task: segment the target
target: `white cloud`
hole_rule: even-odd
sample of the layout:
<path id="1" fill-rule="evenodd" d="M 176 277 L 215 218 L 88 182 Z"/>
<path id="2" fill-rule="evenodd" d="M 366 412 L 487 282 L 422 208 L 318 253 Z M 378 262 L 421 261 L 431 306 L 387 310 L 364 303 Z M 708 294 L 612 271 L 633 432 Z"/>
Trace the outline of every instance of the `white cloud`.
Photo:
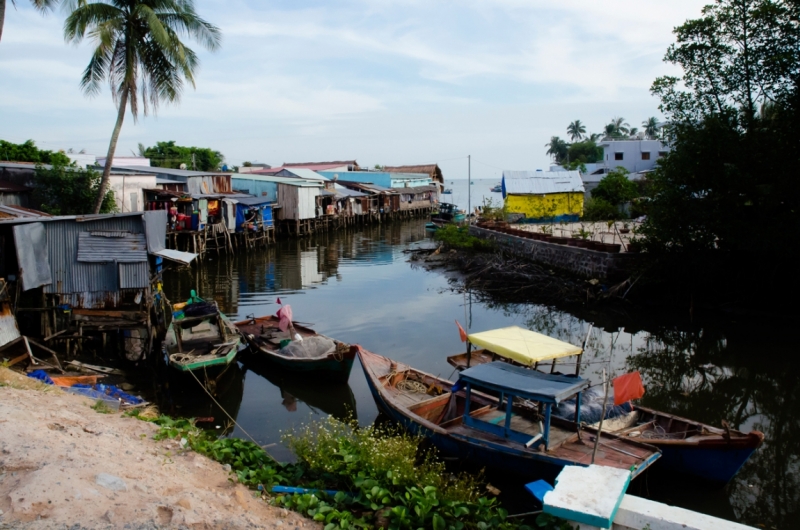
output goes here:
<path id="1" fill-rule="evenodd" d="M 689 17 L 697 17 L 707 0 L 606 0 L 563 0 L 556 4 L 539 0 L 453 0 L 433 2 L 416 0 L 313 2 L 299 6 L 294 2 L 212 1 L 197 5 L 200 14 L 220 26 L 225 37 L 219 54 L 202 52 L 196 90 L 187 89 L 179 106 L 161 107 L 158 117 L 126 122 L 119 145 L 122 151 L 166 139 L 221 149 L 233 164 L 248 158 L 277 163 L 287 160 L 356 157 L 364 164 L 433 161 L 469 154 L 502 167 L 547 167 L 544 145 L 552 134 L 563 135 L 567 122 L 580 117 L 595 132 L 613 115 L 623 115 L 634 125 L 658 111 L 648 88 L 656 76 L 675 71 L 660 60 L 672 39 L 671 29 Z M 33 138 L 47 146 L 82 146 L 102 154 L 115 116 L 108 93 L 90 100 L 81 95 L 79 80 L 90 54 L 90 45 L 66 46 L 62 38 L 63 13 L 41 17 L 24 2 L 7 14 L 0 55 L 0 138 Z"/>

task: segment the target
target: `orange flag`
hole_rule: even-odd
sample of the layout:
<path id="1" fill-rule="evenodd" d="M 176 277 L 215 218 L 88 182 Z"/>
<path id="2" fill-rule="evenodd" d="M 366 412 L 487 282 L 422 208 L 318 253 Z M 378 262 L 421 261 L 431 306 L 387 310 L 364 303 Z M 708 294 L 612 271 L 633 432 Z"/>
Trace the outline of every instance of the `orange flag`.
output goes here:
<path id="1" fill-rule="evenodd" d="M 639 371 L 637 371 L 613 378 L 614 394 L 614 404 L 617 406 L 632 400 L 641 398 L 645 392 Z"/>
<path id="2" fill-rule="evenodd" d="M 457 319 L 456 321 L 455 321 L 458 327 L 461 342 L 466 342 L 467 340 L 467 334 L 458 321 Z"/>

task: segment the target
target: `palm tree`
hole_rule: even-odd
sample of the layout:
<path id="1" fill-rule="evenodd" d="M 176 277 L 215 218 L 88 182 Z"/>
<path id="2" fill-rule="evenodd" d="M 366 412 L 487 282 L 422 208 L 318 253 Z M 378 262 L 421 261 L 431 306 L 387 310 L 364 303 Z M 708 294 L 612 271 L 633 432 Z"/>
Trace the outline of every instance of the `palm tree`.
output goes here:
<path id="1" fill-rule="evenodd" d="M 651 117 L 641 123 L 643 128 L 646 138 L 651 139 L 656 139 L 658 135 L 658 121 L 656 117 Z"/>
<path id="2" fill-rule="evenodd" d="M 544 145 L 549 148 L 545 154 L 552 155 L 555 161 L 559 163 L 567 157 L 567 154 L 569 145 L 565 141 L 561 139 L 557 136 L 553 136 L 548 144 Z"/>
<path id="3" fill-rule="evenodd" d="M 588 140 L 595 143 L 603 137 L 603 135 L 598 133 L 591 133 L 587 136 L 587 140 Z"/>
<path id="4" fill-rule="evenodd" d="M 630 128 L 628 132 L 629 136 L 633 138 L 637 136 L 638 132 L 638 128 L 634 127 L 632 128 Z"/>
<path id="5" fill-rule="evenodd" d="M 116 123 L 112 133 L 99 193 L 93 211 L 98 214 L 108 186 L 109 177 L 118 138 L 127 107 L 137 122 L 140 100 L 144 115 L 156 111 L 160 102 L 178 102 L 185 80 L 195 87 L 194 73 L 199 63 L 196 54 L 181 41 L 180 36 L 184 34 L 194 38 L 207 49 L 214 50 L 219 47 L 221 36 L 218 28 L 205 21 L 196 14 L 192 0 L 98 0 L 91 2 L 84 0 L 72 0 L 78 4 L 65 21 L 65 37 L 68 42 L 80 43 L 88 33 L 96 47 L 81 80 L 81 87 L 86 95 L 93 96 L 100 91 L 101 82 L 107 80 L 111 87 L 112 96 L 118 107 Z"/>
<path id="6" fill-rule="evenodd" d="M 567 126 L 567 131 L 572 141 L 581 140 L 586 131 L 586 128 L 579 119 L 574 121 Z"/>
<path id="7" fill-rule="evenodd" d="M 59 2 L 59 0 L 30 0 L 34 7 L 43 13 L 45 13 Z M 5 13 L 7 4 L 6 0 L 0 0 L 0 38 L 1 40 L 3 30 Z M 16 6 L 15 0 L 11 0 L 12 5 Z"/>
<path id="8" fill-rule="evenodd" d="M 616 133 L 620 135 L 628 134 L 629 132 L 630 125 L 625 122 L 624 118 L 620 117 L 616 117 L 612 119 L 611 125 L 613 123 Z"/>

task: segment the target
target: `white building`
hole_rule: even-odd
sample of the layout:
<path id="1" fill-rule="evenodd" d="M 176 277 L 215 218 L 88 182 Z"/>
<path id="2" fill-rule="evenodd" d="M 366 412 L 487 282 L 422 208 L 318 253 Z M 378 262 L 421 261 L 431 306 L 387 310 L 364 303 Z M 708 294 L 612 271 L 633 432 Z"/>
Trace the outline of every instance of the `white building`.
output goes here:
<path id="1" fill-rule="evenodd" d="M 618 167 L 622 167 L 632 174 L 653 169 L 658 159 L 666 155 L 669 148 L 657 140 L 605 140 L 598 143 L 604 150 L 603 166 L 610 171 Z"/>

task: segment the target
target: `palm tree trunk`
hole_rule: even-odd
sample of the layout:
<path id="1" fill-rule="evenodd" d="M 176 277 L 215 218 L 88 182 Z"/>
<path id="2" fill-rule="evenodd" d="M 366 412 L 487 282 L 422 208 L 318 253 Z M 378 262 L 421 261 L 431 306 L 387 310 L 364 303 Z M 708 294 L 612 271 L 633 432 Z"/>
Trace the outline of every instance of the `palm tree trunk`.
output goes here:
<path id="1" fill-rule="evenodd" d="M 5 13 L 6 9 L 6 0 L 0 0 L 0 41 L 2 38 L 2 34 L 3 30 Z"/>
<path id="2" fill-rule="evenodd" d="M 100 186 L 94 209 L 94 214 L 99 214 L 103 201 L 109 186 L 110 174 L 114 156 L 126 109 L 128 96 L 128 92 L 125 88 L 120 96 L 117 120 L 111 138 L 104 169 Z"/>

